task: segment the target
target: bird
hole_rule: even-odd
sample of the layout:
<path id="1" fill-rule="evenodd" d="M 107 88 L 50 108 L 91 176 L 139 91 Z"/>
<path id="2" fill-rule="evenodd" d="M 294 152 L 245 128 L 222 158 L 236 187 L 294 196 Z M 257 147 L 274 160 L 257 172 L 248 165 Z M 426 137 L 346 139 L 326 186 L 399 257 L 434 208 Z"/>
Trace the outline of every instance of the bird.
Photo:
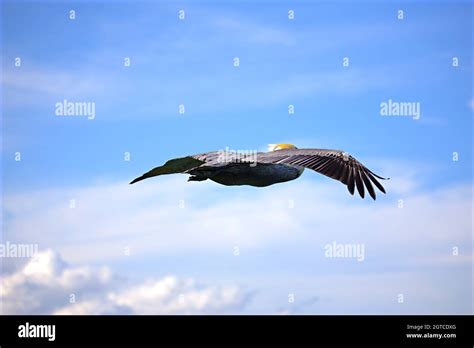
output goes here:
<path id="1" fill-rule="evenodd" d="M 345 151 L 325 149 L 299 149 L 294 144 L 282 144 L 268 144 L 268 152 L 248 152 L 240 153 L 236 151 L 214 151 L 177 158 L 167 161 L 164 165 L 154 168 L 129 183 L 132 184 L 148 178 L 168 174 L 182 173 L 191 175 L 187 181 L 203 181 L 209 179 L 220 184 L 228 186 L 247 185 L 258 187 L 264 187 L 293 180 L 299 178 L 305 169 L 310 169 L 342 183 L 347 186 L 349 193 L 353 196 L 356 187 L 361 198 L 365 198 L 365 190 L 376 201 L 375 187 L 385 194 L 385 189 L 377 179 L 389 180 L 374 173 Z"/>

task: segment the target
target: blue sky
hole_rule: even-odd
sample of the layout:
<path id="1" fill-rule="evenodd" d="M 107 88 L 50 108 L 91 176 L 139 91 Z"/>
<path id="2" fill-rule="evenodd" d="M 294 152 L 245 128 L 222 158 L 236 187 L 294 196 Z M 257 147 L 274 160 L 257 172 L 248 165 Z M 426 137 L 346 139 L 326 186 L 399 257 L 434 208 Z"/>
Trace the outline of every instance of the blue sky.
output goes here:
<path id="1" fill-rule="evenodd" d="M 401 309 L 387 299 L 360 306 L 339 293 L 340 286 L 320 290 L 329 278 L 355 292 L 362 283 L 374 290 L 369 299 L 384 291 L 380 284 L 400 283 L 412 286 L 416 278 L 420 294 L 445 283 L 450 274 L 456 283 L 471 286 L 472 180 L 472 4 L 464 1 L 426 2 L 320 2 L 267 1 L 257 4 L 236 0 L 223 4 L 211 1 L 84 3 L 6 1 L 2 3 L 2 118 L 3 240 L 34 241 L 43 249 L 51 249 L 71 264 L 104 265 L 133 281 L 170 274 L 202 280 L 208 284 L 237 284 L 247 291 L 233 312 L 289 312 L 334 313 L 453 312 L 460 313 L 471 302 L 471 292 L 463 285 L 435 293 L 424 302 Z M 133 178 L 173 157 L 221 149 L 265 150 L 266 144 L 284 142 L 303 147 L 344 149 L 377 173 L 392 178 L 387 184 L 388 194 L 371 203 L 348 195 L 344 187 L 314 173 L 305 173 L 300 182 L 264 189 L 219 187 L 211 183 L 185 183 L 186 177 L 160 178 L 131 187 L 126 184 Z M 358 241 L 373 246 L 364 263 L 328 260 L 314 249 L 334 240 Z M 96 102 L 96 118 L 55 116 L 55 104 L 63 100 Z M 421 118 L 380 116 L 380 104 L 387 100 L 421 103 Z M 97 247 L 134 245 L 133 259 L 92 251 L 94 243 Z M 341 225 L 331 231 L 325 216 L 337 216 L 338 212 L 354 219 L 353 233 L 348 235 Z M 146 249 L 163 244 L 164 232 L 154 235 L 152 226 L 167 226 L 167 233 L 177 238 L 182 230 L 192 243 L 165 238 L 170 248 Z M 463 245 L 465 260 L 454 264 L 441 262 L 453 245 Z M 79 201 L 73 217 L 61 207 L 77 196 L 96 210 L 83 210 Z M 303 302 L 291 310 L 282 298 L 294 291 Z M 281 226 L 250 212 L 250 208 L 265 209 Z M 289 214 L 284 202 L 295 199 L 298 212 Z M 402 198 L 410 212 L 400 217 L 397 205 Z M 244 252 L 237 259 L 232 253 L 233 246 L 242 244 Z M 430 262 L 418 259 L 420 248 L 428 250 Z M 178 200 L 186 201 L 186 209 L 175 212 Z M 228 211 L 228 220 L 214 219 L 216 214 Z M 214 232 L 225 229 L 232 231 L 216 239 Z M 131 162 L 123 161 L 123 152 L 131 152 Z M 13 160 L 16 151 L 21 151 L 22 162 Z M 76 20 L 69 20 L 69 10 L 76 10 Z M 178 10 L 185 10 L 185 20 L 178 20 Z M 22 67 L 14 67 L 15 57 L 21 57 Z M 288 10 L 295 10 L 295 19 L 288 20 Z M 124 67 L 124 57 L 131 58 L 131 67 Z M 396 18 L 399 9 L 405 11 L 403 20 Z M 233 67 L 233 58 L 240 58 L 240 67 Z M 185 114 L 179 114 L 178 105 L 185 104 Z M 343 57 L 349 57 L 349 67 L 343 67 Z M 288 115 L 289 104 L 294 105 L 295 114 Z M 440 236 L 422 232 L 434 228 Z M 16 268 L 6 261 L 6 273 Z M 437 298 L 445 299 L 443 305 L 432 303 Z M 453 152 L 459 153 L 459 161 L 452 161 Z M 453 56 L 458 58 L 459 66 L 453 67 Z"/>

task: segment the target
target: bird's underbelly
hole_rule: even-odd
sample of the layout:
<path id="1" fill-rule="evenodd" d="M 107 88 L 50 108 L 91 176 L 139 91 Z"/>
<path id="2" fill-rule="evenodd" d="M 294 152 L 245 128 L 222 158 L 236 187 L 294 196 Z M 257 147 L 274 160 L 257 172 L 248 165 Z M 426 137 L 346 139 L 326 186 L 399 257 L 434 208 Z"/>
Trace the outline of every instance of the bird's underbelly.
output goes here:
<path id="1" fill-rule="evenodd" d="M 209 179 L 221 184 L 229 186 L 240 185 L 247 185 L 261 187 L 268 186 L 277 183 L 289 181 L 298 178 L 301 174 L 303 170 L 283 164 L 259 164 L 252 166 L 248 163 L 239 163 L 217 168 L 208 177 Z"/>

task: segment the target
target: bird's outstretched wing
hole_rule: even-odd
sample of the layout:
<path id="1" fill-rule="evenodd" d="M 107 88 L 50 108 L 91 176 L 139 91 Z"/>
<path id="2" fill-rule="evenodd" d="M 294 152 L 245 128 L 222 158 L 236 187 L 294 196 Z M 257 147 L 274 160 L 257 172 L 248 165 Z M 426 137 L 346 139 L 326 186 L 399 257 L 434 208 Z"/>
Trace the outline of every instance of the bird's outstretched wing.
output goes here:
<path id="1" fill-rule="evenodd" d="M 168 161 L 162 166 L 157 167 L 151 170 L 139 177 L 130 182 L 131 185 L 137 182 L 151 177 L 168 174 L 181 173 L 185 172 L 185 171 L 199 166 L 205 162 L 205 158 L 204 154 L 202 155 L 195 155 L 201 157 L 197 158 L 190 156 L 185 157 L 173 159 Z"/>
<path id="2" fill-rule="evenodd" d="M 216 160 L 219 156 L 219 151 L 213 151 L 211 152 L 203 153 L 169 160 L 163 165 L 155 168 L 151 170 L 139 177 L 130 182 L 131 185 L 137 182 L 151 177 L 168 174 L 183 173 L 189 170 L 202 165 L 207 162 L 211 162 Z"/>
<path id="3" fill-rule="evenodd" d="M 277 163 L 298 166 L 314 170 L 331 178 L 339 181 L 345 184 L 352 195 L 356 186 L 361 197 L 364 198 L 366 188 L 371 197 L 375 200 L 376 196 L 372 182 L 381 192 L 385 193 L 385 189 L 376 178 L 385 180 L 387 179 L 377 175 L 371 171 L 353 157 L 345 152 L 337 150 L 315 149 L 290 149 L 286 150 L 280 150 L 257 154 L 257 163 Z"/>

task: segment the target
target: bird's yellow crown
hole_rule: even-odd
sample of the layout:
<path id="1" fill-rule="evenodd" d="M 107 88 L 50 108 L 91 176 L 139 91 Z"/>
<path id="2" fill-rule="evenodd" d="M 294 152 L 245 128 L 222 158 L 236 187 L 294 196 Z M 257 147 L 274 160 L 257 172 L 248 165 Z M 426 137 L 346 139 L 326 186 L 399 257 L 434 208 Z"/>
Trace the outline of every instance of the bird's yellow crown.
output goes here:
<path id="1" fill-rule="evenodd" d="M 296 149 L 298 148 L 294 145 L 290 144 L 268 144 L 268 151 L 273 151 L 287 149 Z"/>

